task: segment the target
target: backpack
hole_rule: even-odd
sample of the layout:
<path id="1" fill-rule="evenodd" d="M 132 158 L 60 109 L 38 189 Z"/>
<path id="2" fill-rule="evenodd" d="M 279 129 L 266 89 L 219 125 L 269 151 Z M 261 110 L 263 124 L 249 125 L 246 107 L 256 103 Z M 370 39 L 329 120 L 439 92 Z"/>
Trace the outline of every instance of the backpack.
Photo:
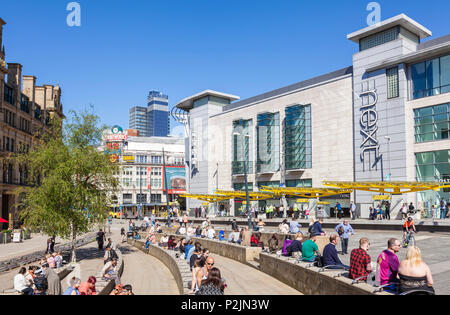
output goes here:
<path id="1" fill-rule="evenodd" d="M 344 230 L 343 226 L 340 226 L 338 230 L 338 234 L 341 235 L 343 235 L 345 231 Z"/>
<path id="2" fill-rule="evenodd" d="M 308 231 L 309 234 L 314 234 L 315 233 L 315 229 L 314 224 L 313 224 L 309 226 Z"/>
<path id="3" fill-rule="evenodd" d="M 48 283 L 47 279 L 44 275 L 40 274 L 41 275 L 36 276 L 34 280 L 34 283 L 36 287 L 39 291 L 46 291 L 48 288 Z"/>

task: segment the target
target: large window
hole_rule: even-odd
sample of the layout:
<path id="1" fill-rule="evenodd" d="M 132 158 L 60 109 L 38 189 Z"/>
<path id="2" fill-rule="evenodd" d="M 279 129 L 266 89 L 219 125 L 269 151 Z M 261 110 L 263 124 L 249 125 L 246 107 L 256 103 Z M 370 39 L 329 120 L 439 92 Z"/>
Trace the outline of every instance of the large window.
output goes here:
<path id="1" fill-rule="evenodd" d="M 286 187 L 296 187 L 307 188 L 311 188 L 312 186 L 312 179 L 300 179 L 296 180 L 286 180 Z"/>
<path id="2" fill-rule="evenodd" d="M 154 176 L 162 176 L 162 168 L 158 167 L 152 167 L 151 170 L 151 175 Z"/>
<path id="3" fill-rule="evenodd" d="M 300 105 L 286 107 L 285 134 L 285 165 L 286 169 L 303 169 L 312 167 L 312 153 L 311 130 L 311 106 L 309 105 L 304 106 Z"/>
<path id="4" fill-rule="evenodd" d="M 386 70 L 387 84 L 387 88 L 388 96 L 387 94 L 388 99 L 395 98 L 399 96 L 399 84 L 398 71 L 398 67 L 394 67 Z"/>
<path id="5" fill-rule="evenodd" d="M 416 154 L 416 178 L 418 182 L 423 182 L 427 181 L 436 182 L 448 182 L 450 179 L 450 150 L 442 150 L 444 151 L 439 151 L 419 153 Z M 450 189 L 444 189 L 440 192 L 449 193 Z"/>
<path id="6" fill-rule="evenodd" d="M 234 183 L 233 185 L 234 191 L 245 191 L 245 183 Z M 248 182 L 248 191 L 253 191 L 253 184 L 252 182 Z"/>
<path id="7" fill-rule="evenodd" d="M 147 162 L 147 156 L 145 155 L 136 155 L 136 161 L 137 163 L 146 164 Z"/>
<path id="8" fill-rule="evenodd" d="M 418 63 L 411 66 L 412 77 L 413 93 L 412 92 L 413 99 L 416 99 L 450 92 L 450 55 L 449 55 Z"/>
<path id="9" fill-rule="evenodd" d="M 415 122 L 415 139 L 417 143 L 419 143 L 444 139 L 449 139 L 450 133 L 450 103 L 435 106 L 422 108 L 414 110 Z"/>
<path id="10" fill-rule="evenodd" d="M 280 181 L 259 181 L 257 182 L 258 190 L 261 191 L 263 186 L 272 187 L 270 188 L 275 188 L 280 187 Z"/>
<path id="11" fill-rule="evenodd" d="M 247 169 L 247 173 L 253 173 L 253 162 L 251 157 L 253 156 L 253 127 L 252 129 L 253 124 L 251 119 L 249 120 L 239 120 L 233 122 L 233 153 L 232 174 L 244 174 L 244 165 Z M 245 166 L 244 161 L 246 164 Z"/>
<path id="12" fill-rule="evenodd" d="M 151 164 L 163 164 L 162 161 L 162 156 L 151 156 Z"/>
<path id="13" fill-rule="evenodd" d="M 257 173 L 273 173 L 279 171 L 280 167 L 280 129 L 279 112 L 275 113 L 266 113 L 258 114 L 257 119 L 258 119 L 257 132 Z"/>

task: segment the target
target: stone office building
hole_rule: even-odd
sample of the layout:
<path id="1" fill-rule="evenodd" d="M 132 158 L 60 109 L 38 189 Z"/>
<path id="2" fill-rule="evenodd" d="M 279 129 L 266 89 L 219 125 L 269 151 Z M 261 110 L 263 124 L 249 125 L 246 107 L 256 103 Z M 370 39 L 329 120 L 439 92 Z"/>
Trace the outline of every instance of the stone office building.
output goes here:
<path id="1" fill-rule="evenodd" d="M 377 24 L 349 34 L 347 38 L 357 44 L 358 50 L 353 56 L 353 64 L 348 67 L 241 101 L 235 96 L 208 90 L 185 99 L 176 106 L 189 113 L 186 163 L 190 170 L 187 176 L 189 194 L 212 193 L 217 189 L 244 190 L 244 160 L 247 164 L 249 190 L 258 191 L 261 186 L 323 187 L 323 181 L 450 181 L 450 35 L 423 41 L 432 35 L 431 31 L 405 15 L 401 14 Z M 392 197 L 393 213 L 398 212 L 402 202 L 413 202 L 420 207 L 428 207 L 442 197 L 450 199 L 449 190 L 413 193 Z M 345 207 L 351 199 L 356 201 L 361 217 L 368 217 L 373 194 L 358 191 L 349 196 L 339 196 L 331 202 L 339 200 Z M 192 200 L 187 204 L 189 208 L 197 207 L 199 202 Z M 231 204 L 231 213 L 238 214 L 237 205 Z"/>
<path id="2" fill-rule="evenodd" d="M 4 157 L 11 153 L 27 152 L 33 144 L 33 136 L 35 132 L 45 130 L 50 118 L 56 115 L 63 118 L 63 110 L 61 102 L 61 90 L 59 86 L 48 85 L 36 86 L 36 77 L 28 75 L 22 75 L 22 65 L 17 63 L 6 63 L 4 47 L 2 41 L 3 27 L 6 23 L 0 18 L 0 47 L 3 47 L 0 54 L 0 155 Z M 18 214 L 14 205 L 19 201 L 18 196 L 14 193 L 15 189 L 26 184 L 26 166 L 15 163 L 2 162 L 0 176 L 0 192 L 1 218 L 10 221 L 10 224 L 2 224 L 3 229 L 10 227 L 18 220 Z"/>

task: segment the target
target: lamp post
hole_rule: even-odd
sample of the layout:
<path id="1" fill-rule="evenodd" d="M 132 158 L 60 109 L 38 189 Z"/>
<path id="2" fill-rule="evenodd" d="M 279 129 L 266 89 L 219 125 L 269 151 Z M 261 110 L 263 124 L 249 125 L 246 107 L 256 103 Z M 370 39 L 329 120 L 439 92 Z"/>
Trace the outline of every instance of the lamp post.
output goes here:
<path id="1" fill-rule="evenodd" d="M 248 155 L 244 154 L 244 175 L 245 181 L 246 201 L 246 208 L 248 220 L 248 226 L 250 230 L 252 229 L 251 212 L 250 213 L 249 202 L 248 182 L 247 175 L 247 156 Z M 243 135 L 239 133 L 233 133 L 233 135 L 242 137 L 242 139 L 247 138 L 251 139 L 249 135 Z"/>
<path id="2" fill-rule="evenodd" d="M 388 142 L 388 151 L 389 167 L 388 181 L 391 181 L 391 168 L 390 151 L 390 145 L 391 137 L 389 136 L 385 136 L 385 138 Z"/>

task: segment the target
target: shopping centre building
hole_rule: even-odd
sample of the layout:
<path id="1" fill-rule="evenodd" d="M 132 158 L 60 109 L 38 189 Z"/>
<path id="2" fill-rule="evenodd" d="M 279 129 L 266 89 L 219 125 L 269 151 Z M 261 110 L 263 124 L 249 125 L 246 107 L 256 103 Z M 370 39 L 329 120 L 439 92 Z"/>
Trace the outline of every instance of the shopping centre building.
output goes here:
<path id="1" fill-rule="evenodd" d="M 216 190 L 244 190 L 244 166 L 247 170 L 249 191 L 259 191 L 262 186 L 281 187 L 324 187 L 323 181 L 421 181 L 450 182 L 450 35 L 428 40 L 432 32 L 406 15 L 402 14 L 347 35 L 359 50 L 353 55 L 353 65 L 333 72 L 243 100 L 234 95 L 208 90 L 186 98 L 177 104 L 178 108 L 188 113 L 187 125 L 186 154 L 188 192 L 194 194 L 212 194 Z M 439 190 L 392 196 L 392 207 L 395 215 L 403 202 L 412 202 L 420 207 L 429 207 L 441 198 L 450 199 L 450 190 Z M 333 205 L 338 200 L 345 208 L 352 199 L 356 202 L 361 217 L 368 217 L 370 206 L 374 204 L 372 192 L 357 192 L 326 198 Z M 225 201 L 220 205 L 238 215 L 242 207 L 238 203 Z M 188 208 L 198 207 L 202 202 L 190 199 L 187 204 Z M 280 205 L 279 199 L 266 202 Z"/>

